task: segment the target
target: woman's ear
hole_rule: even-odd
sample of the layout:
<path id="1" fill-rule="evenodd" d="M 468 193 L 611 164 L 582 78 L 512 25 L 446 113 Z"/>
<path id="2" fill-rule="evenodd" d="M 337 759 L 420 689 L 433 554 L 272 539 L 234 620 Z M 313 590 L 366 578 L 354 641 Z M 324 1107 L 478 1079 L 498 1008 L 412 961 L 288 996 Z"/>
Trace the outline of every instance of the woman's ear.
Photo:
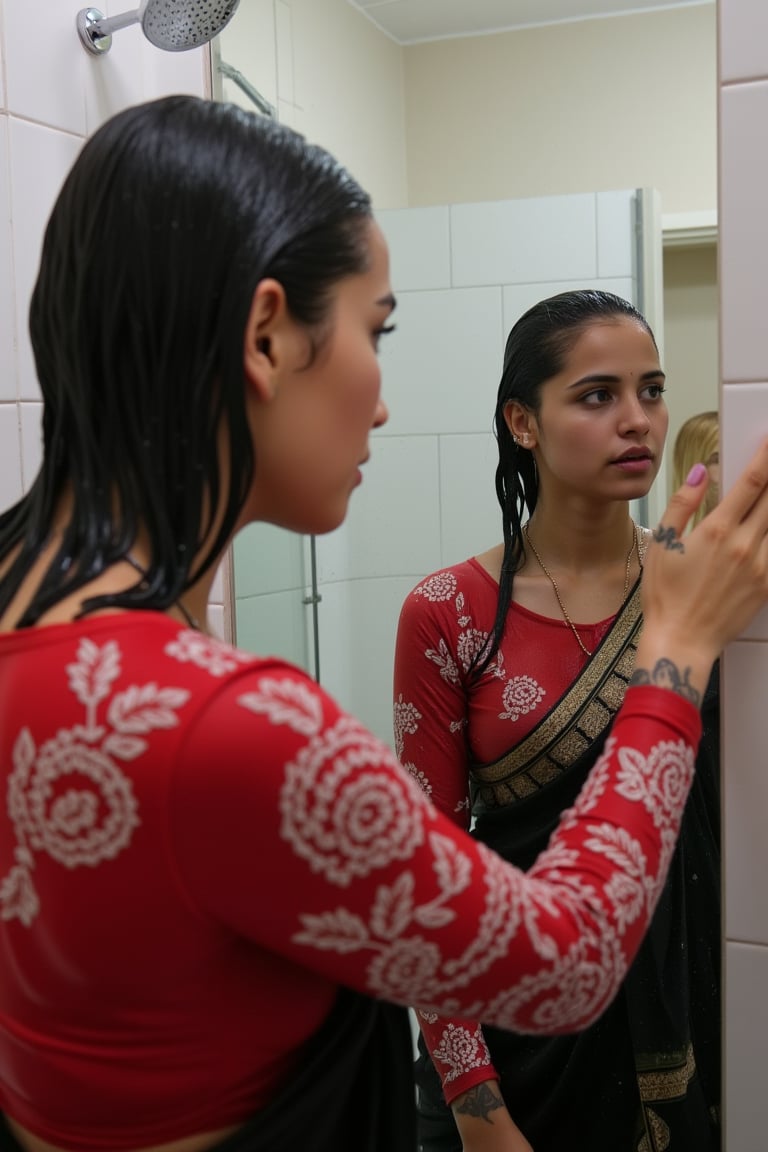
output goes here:
<path id="1" fill-rule="evenodd" d="M 278 375 L 282 367 L 283 347 L 286 327 L 291 325 L 284 288 L 279 282 L 273 279 L 264 279 L 256 285 L 244 333 L 243 364 L 245 378 L 260 400 L 270 400 L 275 395 Z"/>
<path id="2" fill-rule="evenodd" d="M 524 448 L 533 449 L 537 442 L 537 424 L 533 413 L 518 401 L 514 400 L 506 402 L 503 411 L 505 422 L 515 442 Z"/>

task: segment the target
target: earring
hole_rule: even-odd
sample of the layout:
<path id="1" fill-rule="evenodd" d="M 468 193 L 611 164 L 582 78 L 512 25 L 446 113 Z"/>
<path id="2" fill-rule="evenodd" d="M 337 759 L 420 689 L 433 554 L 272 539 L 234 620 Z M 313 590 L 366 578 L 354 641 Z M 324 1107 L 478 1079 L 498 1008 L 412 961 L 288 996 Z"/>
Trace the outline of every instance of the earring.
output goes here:
<path id="1" fill-rule="evenodd" d="M 512 433 L 512 437 L 513 445 L 516 447 L 520 446 L 519 445 L 519 440 L 517 436 L 513 434 Z"/>
<path id="2" fill-rule="evenodd" d="M 523 437 L 523 444 L 526 448 L 528 446 L 529 436 L 526 432 Z"/>

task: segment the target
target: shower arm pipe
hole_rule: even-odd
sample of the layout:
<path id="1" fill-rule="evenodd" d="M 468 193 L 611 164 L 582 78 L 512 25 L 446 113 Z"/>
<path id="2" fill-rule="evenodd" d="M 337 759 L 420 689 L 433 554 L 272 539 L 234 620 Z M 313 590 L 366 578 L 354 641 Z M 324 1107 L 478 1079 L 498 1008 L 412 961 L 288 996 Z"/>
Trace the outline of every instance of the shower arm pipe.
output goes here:
<path id="1" fill-rule="evenodd" d="M 218 69 L 221 74 L 229 79 L 239 87 L 252 101 L 261 113 L 272 119 L 277 119 L 277 110 L 247 79 L 240 71 L 221 59 L 218 63 Z"/>
<path id="2" fill-rule="evenodd" d="M 140 10 L 136 9 L 111 17 L 101 16 L 92 20 L 89 26 L 91 39 L 103 39 L 110 36 L 115 32 L 132 25 L 140 22 Z"/>

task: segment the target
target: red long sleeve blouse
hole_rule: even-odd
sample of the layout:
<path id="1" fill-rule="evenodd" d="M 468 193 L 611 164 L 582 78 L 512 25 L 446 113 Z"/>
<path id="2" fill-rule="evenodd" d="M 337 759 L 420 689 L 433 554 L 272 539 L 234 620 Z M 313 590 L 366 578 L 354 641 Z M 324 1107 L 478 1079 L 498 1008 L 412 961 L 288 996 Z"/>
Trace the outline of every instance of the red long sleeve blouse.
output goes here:
<path id="1" fill-rule="evenodd" d="M 700 727 L 697 710 L 673 693 L 651 688 L 631 689 L 604 759 L 535 868 L 527 876 L 500 861 L 438 812 L 389 751 L 300 671 L 280 660 L 253 658 L 154 613 L 124 613 L 0 636 L 0 794 L 6 798 L 0 817 L 0 1109 L 50 1143 L 92 1152 L 140 1147 L 238 1123 L 259 1109 L 294 1069 L 297 1049 L 326 1016 L 340 984 L 406 1004 L 536 1032 L 569 1031 L 588 1025 L 614 995 L 647 925 L 669 861 L 692 774 Z"/>
<path id="2" fill-rule="evenodd" d="M 564 620 L 545 617 L 512 603 L 498 653 L 479 680 L 467 674 L 472 657 L 490 633 L 496 613 L 499 585 L 474 558 L 431 574 L 412 591 L 403 604 L 398 631 L 395 664 L 395 739 L 398 756 L 438 808 L 466 830 L 470 824 L 469 757 L 480 764 L 494 762 L 523 741 L 578 677 L 587 660 Z M 498 1077 L 479 1022 L 456 1017 L 420 1012 L 419 1023 L 448 1102 L 484 1080 Z M 591 652 L 599 645 L 613 621 L 607 619 L 594 624 L 577 626 L 585 647 Z"/>

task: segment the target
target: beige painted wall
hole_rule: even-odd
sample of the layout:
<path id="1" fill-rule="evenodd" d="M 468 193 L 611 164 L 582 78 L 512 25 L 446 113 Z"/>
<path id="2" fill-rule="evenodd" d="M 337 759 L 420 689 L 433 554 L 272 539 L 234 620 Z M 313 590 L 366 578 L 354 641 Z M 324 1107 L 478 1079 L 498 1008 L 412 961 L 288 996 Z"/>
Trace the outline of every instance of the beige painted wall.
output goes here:
<path id="1" fill-rule="evenodd" d="M 403 50 L 350 5 L 338 0 L 278 0 L 278 65 L 287 59 L 290 45 L 290 83 L 280 84 L 280 119 L 331 150 L 372 195 L 377 208 L 398 207 L 407 202 L 405 135 L 405 96 Z"/>
<path id="2" fill-rule="evenodd" d="M 697 412 L 719 408 L 719 370 L 717 249 L 715 244 L 692 247 L 668 248 L 664 254 L 664 365 L 668 381 L 666 397 L 670 415 L 668 442 L 667 473 L 670 484 L 672 480 L 671 449 L 680 426 L 687 417 Z"/>
<path id="3" fill-rule="evenodd" d="M 717 108 L 716 5 L 703 5 L 417 45 L 405 49 L 408 184 L 411 205 L 499 199 L 644 186 L 660 190 L 663 214 L 710 210 L 716 207 L 716 112 Z"/>
<path id="4" fill-rule="evenodd" d="M 403 49 L 344 0 L 244 0 L 234 20 L 218 39 L 222 59 L 240 71 L 278 110 L 279 119 L 335 155 L 373 196 L 377 208 L 400 207 L 407 203 Z M 223 81 L 223 96 L 252 110 L 253 106 L 230 80 Z"/>

